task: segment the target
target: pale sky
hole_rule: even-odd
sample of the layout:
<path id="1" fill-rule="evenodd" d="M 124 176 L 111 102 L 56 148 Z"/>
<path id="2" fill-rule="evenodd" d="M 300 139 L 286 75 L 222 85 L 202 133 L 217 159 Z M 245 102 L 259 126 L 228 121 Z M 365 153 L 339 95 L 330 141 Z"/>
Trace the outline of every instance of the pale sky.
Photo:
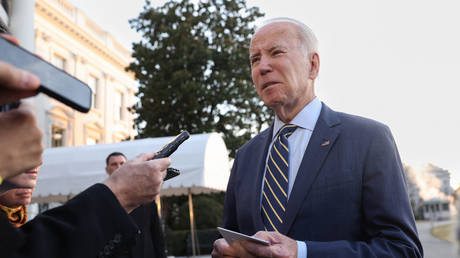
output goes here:
<path id="1" fill-rule="evenodd" d="M 315 84 L 317 96 L 330 107 L 335 110 L 368 117 L 387 124 L 391 129 L 399 149 L 403 163 L 416 166 L 430 163 L 450 171 L 452 176 L 451 185 L 455 188 L 459 186 L 460 178 L 460 103 L 459 99 L 460 77 L 460 1 L 456 0 L 347 0 L 313 0 L 307 1 L 295 0 L 247 0 L 248 6 L 257 6 L 266 14 L 266 18 L 284 16 L 298 19 L 312 28 L 318 38 L 321 65 L 319 78 Z M 121 1 L 105 0 L 70 0 L 89 17 L 128 48 L 141 38 L 129 27 L 128 19 L 135 18 L 142 9 L 144 0 Z M 167 2 L 151 0 L 153 5 L 158 6 Z"/>

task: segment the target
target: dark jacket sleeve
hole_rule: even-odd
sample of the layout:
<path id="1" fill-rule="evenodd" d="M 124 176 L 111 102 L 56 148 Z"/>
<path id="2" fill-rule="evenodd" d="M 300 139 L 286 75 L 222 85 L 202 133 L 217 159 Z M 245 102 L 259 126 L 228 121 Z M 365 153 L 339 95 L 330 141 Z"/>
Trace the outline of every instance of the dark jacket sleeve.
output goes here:
<path id="1" fill-rule="evenodd" d="M 25 238 L 20 247 L 16 249 L 11 257 L 45 257 L 49 258 L 76 257 L 95 257 L 109 255 L 113 249 L 116 249 L 118 244 L 126 239 L 132 239 L 138 232 L 138 228 L 126 212 L 121 206 L 113 193 L 104 184 L 97 184 L 92 186 L 72 199 L 62 206 L 50 210 L 38 216 L 20 228 L 20 232 Z"/>

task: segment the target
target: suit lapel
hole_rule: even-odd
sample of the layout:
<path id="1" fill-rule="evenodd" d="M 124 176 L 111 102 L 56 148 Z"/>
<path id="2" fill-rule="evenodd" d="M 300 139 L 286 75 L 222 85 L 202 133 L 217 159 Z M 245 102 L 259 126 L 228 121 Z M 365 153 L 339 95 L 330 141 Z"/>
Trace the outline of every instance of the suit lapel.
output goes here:
<path id="1" fill-rule="evenodd" d="M 249 197 L 252 198 L 251 203 L 253 207 L 246 207 L 252 211 L 252 216 L 253 224 L 255 227 L 255 232 L 262 230 L 264 230 L 264 225 L 262 220 L 261 211 L 261 197 L 262 185 L 265 169 L 267 153 L 271 142 L 273 131 L 273 124 L 263 133 L 259 136 L 258 142 L 253 145 L 259 147 L 256 149 L 251 151 L 254 159 L 251 161 L 255 163 L 254 170 L 257 173 L 255 179 L 256 180 L 254 184 L 256 188 L 256 194 Z"/>
<path id="2" fill-rule="evenodd" d="M 321 112 L 309 142 L 302 161 L 291 193 L 288 202 L 286 213 L 285 222 L 279 233 L 287 234 L 300 208 L 307 197 L 316 178 L 321 171 L 321 167 L 340 132 L 339 126 L 337 126 L 340 122 L 335 112 L 330 109 L 323 103 Z"/>

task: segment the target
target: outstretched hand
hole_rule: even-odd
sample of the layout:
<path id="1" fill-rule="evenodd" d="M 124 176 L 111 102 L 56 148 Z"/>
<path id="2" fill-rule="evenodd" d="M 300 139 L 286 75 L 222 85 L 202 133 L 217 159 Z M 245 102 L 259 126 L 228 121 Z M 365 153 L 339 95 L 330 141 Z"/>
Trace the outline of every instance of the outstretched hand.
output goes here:
<path id="1" fill-rule="evenodd" d="M 156 153 L 144 153 L 127 162 L 113 173 L 103 183 L 109 187 L 118 199 L 121 205 L 128 213 L 140 205 L 145 203 L 152 202 L 159 193 L 165 176 L 166 176 L 166 169 L 171 165 L 170 158 L 164 158 L 152 160 Z"/>

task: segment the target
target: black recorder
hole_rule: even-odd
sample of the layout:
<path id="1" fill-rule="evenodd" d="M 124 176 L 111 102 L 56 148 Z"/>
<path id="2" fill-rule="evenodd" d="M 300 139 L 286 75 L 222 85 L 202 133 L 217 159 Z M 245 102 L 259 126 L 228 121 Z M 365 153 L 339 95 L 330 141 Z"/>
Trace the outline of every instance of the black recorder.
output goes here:
<path id="1" fill-rule="evenodd" d="M 27 71 L 34 74 L 39 77 L 41 86 L 38 88 L 38 92 L 42 92 L 81 112 L 87 113 L 91 107 L 91 101 L 92 91 L 86 84 L 62 70 L 56 67 L 39 57 L 23 48 L 11 43 L 5 39 L 0 37 L 0 60 L 15 66 L 20 69 Z M 3 112 L 15 107 L 6 107 Z"/>
<path id="2" fill-rule="evenodd" d="M 190 134 L 185 130 L 175 137 L 158 151 L 153 159 L 156 159 L 168 157 L 175 151 L 176 151 L 180 144 L 181 144 L 190 137 Z M 166 177 L 164 179 L 165 181 L 179 175 L 180 171 L 176 169 L 172 168 L 168 168 Z"/>

